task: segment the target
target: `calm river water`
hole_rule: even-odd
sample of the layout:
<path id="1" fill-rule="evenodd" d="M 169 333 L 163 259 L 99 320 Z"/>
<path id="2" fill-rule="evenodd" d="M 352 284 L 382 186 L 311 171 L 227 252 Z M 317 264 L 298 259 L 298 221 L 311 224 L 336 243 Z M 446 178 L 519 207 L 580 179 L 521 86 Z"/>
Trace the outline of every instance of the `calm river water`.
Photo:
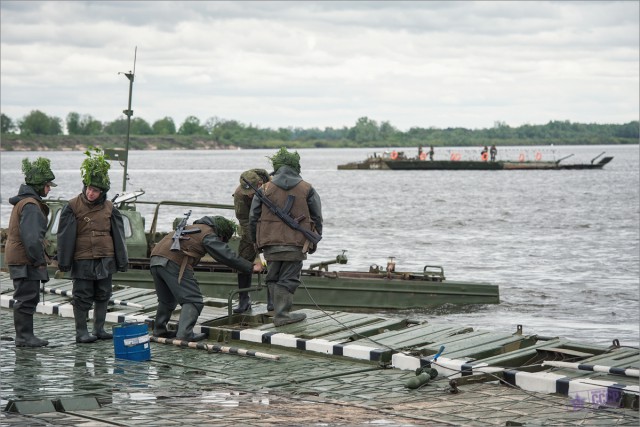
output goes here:
<path id="1" fill-rule="evenodd" d="M 338 268 L 345 270 L 367 270 L 371 264 L 385 265 L 388 256 L 395 256 L 398 271 L 422 271 L 424 265 L 443 265 L 447 279 L 496 283 L 500 286 L 502 303 L 498 305 L 451 307 L 400 313 L 440 323 L 450 321 L 489 330 L 512 331 L 521 323 L 525 332 L 605 344 L 619 338 L 622 345 L 639 346 L 640 265 L 639 149 L 635 146 L 567 146 L 530 148 L 500 147 L 499 158 L 517 158 L 521 150 L 532 156 L 537 150 L 547 159 L 574 154 L 565 163 L 588 162 L 603 151 L 615 159 L 601 170 L 534 171 L 337 171 L 337 164 L 363 160 L 375 149 L 301 149 L 302 176 L 313 184 L 323 200 L 324 238 L 309 263 L 333 258 L 346 249 L 349 263 Z M 131 151 L 126 191 L 145 189 L 144 200 L 182 200 L 230 204 L 241 171 L 258 166 L 270 170 L 269 156 L 277 150 L 245 150 L 237 151 Z M 6 228 L 11 208 L 8 201 L 23 180 L 19 165 L 24 156 L 34 160 L 40 153 L 50 158 L 59 186 L 50 193 L 51 198 L 74 196 L 81 190 L 79 168 L 84 156 L 81 152 L 1 152 L 1 225 Z M 121 191 L 123 168 L 113 161 L 110 197 Z M 162 212 L 160 228 L 167 230 L 175 217 L 182 216 L 183 210 L 167 208 Z M 479 148 L 457 149 L 464 157 L 479 156 Z M 436 158 L 447 158 L 454 149 L 436 148 Z M 152 210 L 141 204 L 149 228 Z M 404 150 L 412 157 L 418 149 Z M 194 210 L 193 219 L 205 213 Z M 232 210 L 223 213 L 233 219 Z"/>

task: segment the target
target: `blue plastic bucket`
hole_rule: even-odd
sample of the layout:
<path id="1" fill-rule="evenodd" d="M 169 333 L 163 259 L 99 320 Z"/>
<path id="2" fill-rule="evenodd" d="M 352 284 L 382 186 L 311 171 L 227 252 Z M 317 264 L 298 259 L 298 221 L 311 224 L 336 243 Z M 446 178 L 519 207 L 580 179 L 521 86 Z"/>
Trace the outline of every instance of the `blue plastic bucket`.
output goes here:
<path id="1" fill-rule="evenodd" d="M 121 323 L 113 327 L 113 337 L 115 356 L 117 358 L 138 361 L 143 361 L 151 359 L 148 329 L 146 323 Z"/>

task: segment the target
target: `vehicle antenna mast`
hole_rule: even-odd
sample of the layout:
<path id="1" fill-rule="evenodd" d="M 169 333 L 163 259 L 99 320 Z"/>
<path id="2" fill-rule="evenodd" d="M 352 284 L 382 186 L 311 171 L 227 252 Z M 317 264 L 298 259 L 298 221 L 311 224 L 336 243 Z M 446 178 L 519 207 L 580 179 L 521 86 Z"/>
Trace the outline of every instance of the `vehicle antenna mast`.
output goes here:
<path id="1" fill-rule="evenodd" d="M 117 73 L 120 74 L 124 74 L 128 78 L 129 82 L 129 87 L 128 108 L 122 112 L 127 116 L 127 130 L 126 139 L 125 156 L 123 178 L 123 186 L 122 188 L 123 194 L 126 190 L 127 175 L 128 153 L 130 141 L 130 135 L 131 117 L 133 114 L 133 110 L 131 109 L 132 99 L 132 89 L 135 76 L 135 70 L 137 54 L 137 45 L 134 51 L 134 58 L 133 73 L 131 70 L 127 73 Z"/>

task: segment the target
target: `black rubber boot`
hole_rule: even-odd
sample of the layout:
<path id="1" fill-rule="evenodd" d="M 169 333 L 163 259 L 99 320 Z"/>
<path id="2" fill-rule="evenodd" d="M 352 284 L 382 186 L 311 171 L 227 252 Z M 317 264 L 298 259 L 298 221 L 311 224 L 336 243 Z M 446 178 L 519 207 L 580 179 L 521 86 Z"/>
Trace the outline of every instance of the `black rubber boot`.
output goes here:
<path id="1" fill-rule="evenodd" d="M 76 343 L 91 343 L 97 341 L 98 338 L 94 335 L 90 334 L 87 329 L 87 312 L 74 307 L 73 309 L 75 322 L 76 332 Z"/>
<path id="2" fill-rule="evenodd" d="M 206 338 L 205 333 L 194 333 L 193 329 L 200 313 L 194 304 L 187 303 L 182 305 L 181 310 L 177 334 L 176 337 L 177 339 L 191 342 L 200 341 Z"/>
<path id="3" fill-rule="evenodd" d="M 287 288 L 278 285 L 274 285 L 274 295 L 275 315 L 273 320 L 274 326 L 282 326 L 288 324 L 299 322 L 307 318 L 305 313 L 290 313 L 293 303 L 293 294 L 289 292 Z"/>
<path id="4" fill-rule="evenodd" d="M 168 306 L 164 304 L 159 303 L 156 314 L 154 323 L 153 336 L 172 339 L 176 337 L 176 331 L 171 331 L 167 329 L 167 324 L 171 318 L 173 310 Z"/>
<path id="5" fill-rule="evenodd" d="M 108 309 L 108 300 L 106 301 L 96 301 L 94 311 L 94 326 L 93 333 L 98 339 L 107 340 L 113 339 L 113 335 L 105 331 L 104 326 Z"/>
<path id="6" fill-rule="evenodd" d="M 33 314 L 26 314 L 20 311 L 14 310 L 14 324 L 16 332 L 16 336 L 15 343 L 16 347 L 41 347 L 49 345 L 47 340 L 36 338 L 33 333 Z"/>
<path id="7" fill-rule="evenodd" d="M 268 311 L 272 311 L 274 310 L 273 297 L 273 289 L 276 285 L 271 284 L 267 286 L 267 309 Z"/>
<path id="8" fill-rule="evenodd" d="M 233 313 L 243 313 L 247 311 L 251 308 L 251 300 L 250 296 L 248 292 L 239 292 L 239 303 L 237 307 L 233 309 Z M 251 287 L 251 280 L 252 276 L 251 274 L 239 273 L 238 276 L 238 285 L 239 289 L 245 289 Z"/>

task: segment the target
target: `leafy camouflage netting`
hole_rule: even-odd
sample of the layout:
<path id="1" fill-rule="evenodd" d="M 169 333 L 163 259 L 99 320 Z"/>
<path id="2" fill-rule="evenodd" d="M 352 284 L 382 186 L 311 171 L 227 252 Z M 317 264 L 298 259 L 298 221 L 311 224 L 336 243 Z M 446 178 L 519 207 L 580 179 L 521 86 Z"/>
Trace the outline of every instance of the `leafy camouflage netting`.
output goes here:
<path id="1" fill-rule="evenodd" d="M 213 216 L 213 222 L 215 225 L 216 231 L 218 236 L 225 241 L 228 241 L 232 237 L 236 230 L 236 224 L 232 221 L 225 218 L 221 216 Z"/>
<path id="2" fill-rule="evenodd" d="M 88 147 L 90 148 L 84 153 L 87 157 L 83 162 L 81 166 L 81 174 L 84 185 L 91 186 L 101 189 L 103 191 L 108 191 L 110 188 L 110 181 L 108 173 L 110 165 L 105 159 L 103 151 L 99 148 Z"/>
<path id="3" fill-rule="evenodd" d="M 46 158 L 40 157 L 33 162 L 29 162 L 28 158 L 24 158 L 22 161 L 22 171 L 25 176 L 25 183 L 29 185 L 42 185 L 55 179 L 55 177 L 50 166 L 50 160 Z"/>
<path id="4" fill-rule="evenodd" d="M 271 160 L 275 173 L 282 166 L 288 166 L 295 170 L 298 173 L 300 173 L 300 155 L 296 152 L 291 152 L 287 151 L 286 147 L 282 147 L 273 157 L 267 157 Z"/>

